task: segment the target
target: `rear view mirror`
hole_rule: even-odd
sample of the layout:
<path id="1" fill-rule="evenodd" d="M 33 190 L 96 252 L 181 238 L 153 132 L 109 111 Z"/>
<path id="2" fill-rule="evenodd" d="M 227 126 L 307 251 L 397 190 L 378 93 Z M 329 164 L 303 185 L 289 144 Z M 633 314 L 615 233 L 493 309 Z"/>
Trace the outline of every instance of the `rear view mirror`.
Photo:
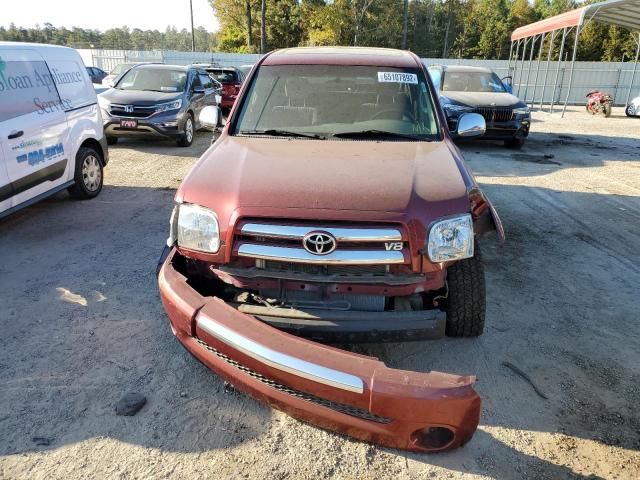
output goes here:
<path id="1" fill-rule="evenodd" d="M 219 107 L 215 106 L 205 106 L 201 111 L 199 117 L 200 124 L 204 127 L 214 130 L 218 128 L 220 124 L 221 115 Z"/>
<path id="2" fill-rule="evenodd" d="M 482 115 L 475 113 L 467 113 L 460 116 L 458 120 L 457 131 L 457 137 L 471 137 L 483 135 L 486 130 L 486 123 L 484 118 Z"/>

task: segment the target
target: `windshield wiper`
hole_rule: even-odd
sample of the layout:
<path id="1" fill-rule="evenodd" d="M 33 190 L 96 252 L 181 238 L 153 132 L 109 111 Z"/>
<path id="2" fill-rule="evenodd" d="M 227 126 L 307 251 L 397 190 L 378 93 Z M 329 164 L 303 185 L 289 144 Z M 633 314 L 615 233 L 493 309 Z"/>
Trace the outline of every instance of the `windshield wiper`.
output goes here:
<path id="1" fill-rule="evenodd" d="M 244 135 L 268 135 L 272 136 L 295 137 L 309 138 L 316 139 L 320 139 L 324 140 L 327 138 L 318 134 L 297 132 L 293 131 L 277 129 L 266 129 L 264 130 L 250 130 L 240 131 L 239 134 Z"/>
<path id="2" fill-rule="evenodd" d="M 380 137 L 389 137 L 406 139 L 415 140 L 419 140 L 430 141 L 430 139 L 420 136 L 387 131 L 374 129 L 369 129 L 367 130 L 355 131 L 341 132 L 333 134 L 332 137 L 345 138 L 357 138 Z"/>

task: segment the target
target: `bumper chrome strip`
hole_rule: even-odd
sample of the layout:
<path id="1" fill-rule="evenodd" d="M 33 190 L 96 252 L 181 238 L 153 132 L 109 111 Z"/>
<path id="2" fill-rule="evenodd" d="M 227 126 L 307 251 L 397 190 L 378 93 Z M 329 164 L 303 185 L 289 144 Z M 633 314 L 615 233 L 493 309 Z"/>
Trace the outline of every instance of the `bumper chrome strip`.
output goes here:
<path id="1" fill-rule="evenodd" d="M 241 227 L 241 234 L 245 235 L 258 236 L 280 239 L 302 240 L 305 235 L 314 231 L 321 231 L 329 233 L 335 237 L 338 242 L 371 242 L 402 241 L 402 235 L 400 230 L 393 228 L 353 228 L 310 226 L 293 226 L 269 224 L 263 224 L 247 223 Z"/>
<path id="2" fill-rule="evenodd" d="M 301 248 L 296 248 L 248 243 L 241 242 L 238 246 L 237 255 L 241 257 L 247 257 L 268 260 L 280 261 L 298 263 L 321 264 L 354 265 L 399 264 L 405 263 L 405 259 L 402 251 L 370 250 L 336 250 L 329 254 L 323 255 L 314 255 Z"/>
<path id="3" fill-rule="evenodd" d="M 197 325 L 204 331 L 233 348 L 238 350 L 247 355 L 274 368 L 323 384 L 357 393 L 363 393 L 364 385 L 362 379 L 356 376 L 309 362 L 271 349 L 241 335 L 214 320 L 206 318 L 197 318 Z"/>

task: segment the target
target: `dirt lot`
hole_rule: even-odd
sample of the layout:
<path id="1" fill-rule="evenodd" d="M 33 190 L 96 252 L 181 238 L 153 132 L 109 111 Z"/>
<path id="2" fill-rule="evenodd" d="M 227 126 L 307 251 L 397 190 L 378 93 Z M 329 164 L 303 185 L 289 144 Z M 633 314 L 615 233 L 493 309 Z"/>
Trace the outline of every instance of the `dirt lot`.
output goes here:
<path id="1" fill-rule="evenodd" d="M 393 367 L 476 374 L 483 403 L 481 426 L 468 446 L 446 454 L 418 455 L 368 445 L 298 422 L 224 386 L 223 382 L 188 355 L 173 337 L 158 297 L 154 269 L 166 234 L 174 189 L 209 143 L 209 134 L 201 132 L 192 148 L 182 150 L 169 143 L 122 142 L 112 149 L 103 194 L 93 201 L 75 202 L 64 193 L 0 221 L 0 478 L 316 478 L 333 476 L 343 478 L 638 478 L 640 474 L 640 340 L 638 325 L 640 306 L 640 119 L 626 119 L 618 108 L 608 120 L 589 117 L 582 109 L 575 109 L 563 120 L 536 112 L 530 142 L 517 154 L 496 144 L 472 142 L 462 146 L 468 162 L 501 214 L 509 242 L 500 248 L 491 237 L 483 241 L 487 270 L 488 313 L 486 333 L 479 339 L 359 346 L 353 349 L 375 355 Z M 126 391 L 139 391 L 148 397 L 147 405 L 134 417 L 115 416 L 114 404 Z M 528 382 L 501 364 L 506 360 L 526 372 L 548 399 L 539 397 Z"/>

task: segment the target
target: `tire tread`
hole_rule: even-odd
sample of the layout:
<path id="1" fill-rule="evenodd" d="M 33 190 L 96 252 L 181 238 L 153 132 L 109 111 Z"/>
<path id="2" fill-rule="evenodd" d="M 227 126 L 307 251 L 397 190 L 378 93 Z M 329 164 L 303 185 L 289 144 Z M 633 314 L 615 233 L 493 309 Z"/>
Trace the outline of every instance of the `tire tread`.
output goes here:
<path id="1" fill-rule="evenodd" d="M 486 305 L 485 292 L 485 282 L 484 269 L 479 249 L 476 244 L 475 256 L 458 262 L 447 269 L 447 279 L 449 291 L 447 302 L 447 312 L 446 335 L 452 337 L 476 337 L 482 334 L 484 329 Z"/>

